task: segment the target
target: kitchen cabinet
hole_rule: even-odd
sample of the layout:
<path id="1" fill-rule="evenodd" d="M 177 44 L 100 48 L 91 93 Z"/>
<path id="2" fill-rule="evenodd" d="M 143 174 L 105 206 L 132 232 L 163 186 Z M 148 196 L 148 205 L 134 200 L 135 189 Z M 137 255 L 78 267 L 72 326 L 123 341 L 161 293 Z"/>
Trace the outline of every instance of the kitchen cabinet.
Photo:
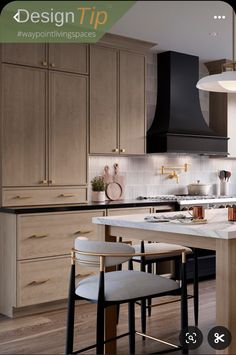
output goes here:
<path id="1" fill-rule="evenodd" d="M 90 67 L 90 71 L 91 75 L 90 80 L 90 153 L 119 153 L 118 146 L 119 146 L 118 139 L 117 122 L 118 124 L 118 51 L 115 49 L 92 45 L 90 51 L 91 60 Z"/>
<path id="2" fill-rule="evenodd" d="M 46 72 L 40 69 L 12 66 L 5 64 L 2 67 L 2 93 L 3 97 L 2 106 L 2 182 L 3 187 L 20 186 L 39 186 L 46 178 L 46 163 L 45 159 L 46 153 L 46 119 L 45 115 L 46 109 Z"/>
<path id="3" fill-rule="evenodd" d="M 127 154 L 145 154 L 145 56 L 134 53 L 122 51 L 120 53 L 120 110 L 119 114 L 120 136 L 120 152 L 123 152 Z"/>
<path id="4" fill-rule="evenodd" d="M 90 154 L 145 154 L 145 55 L 103 46 L 91 45 L 90 62 Z"/>
<path id="5" fill-rule="evenodd" d="M 71 43 L 59 43 L 45 44 L 41 43 L 37 44 L 30 44 L 2 44 L 2 61 L 6 63 L 16 64 L 35 67 L 48 68 L 52 70 L 56 70 L 77 73 L 84 74 L 88 74 L 89 67 L 88 63 L 89 53 L 88 55 L 89 48 L 87 44 Z"/>
<path id="6" fill-rule="evenodd" d="M 93 211 L 55 212 L 51 213 L 19 214 L 0 213 L 0 283 L 5 286 L 0 288 L 0 313 L 13 317 L 22 307 L 40 304 L 62 300 L 67 298 L 70 270 L 70 251 L 74 243 L 74 239 L 78 236 L 82 236 L 86 237 L 90 240 L 101 240 L 97 225 L 92 224 L 92 218 L 105 215 L 105 210 L 95 210 Z M 85 266 L 80 266 L 76 271 L 76 280 L 78 281 L 82 278 L 98 271 L 98 269 Z"/>
<path id="7" fill-rule="evenodd" d="M 47 48 L 46 44 L 40 43 L 35 44 L 29 43 L 18 43 L 20 44 L 12 43 L 8 43 L 6 44 L 2 44 L 2 61 L 6 63 L 16 64 L 28 66 L 39 67 L 43 68 L 43 67 L 47 66 Z"/>
<path id="8" fill-rule="evenodd" d="M 50 69 L 66 71 L 67 72 L 71 72 L 83 74 L 88 74 L 89 68 L 89 64 L 88 60 L 89 56 L 89 48 L 87 44 L 71 43 L 55 43 L 53 44 L 49 44 L 49 61 L 48 61 Z"/>
<path id="9" fill-rule="evenodd" d="M 236 108 L 236 94 L 232 94 L 213 92 L 209 92 L 209 124 L 212 129 L 218 134 L 222 136 L 229 137 L 228 145 L 228 149 L 229 157 L 236 158 L 236 126 L 235 122 Z M 206 65 L 210 75 L 214 74 L 218 74 L 222 72 L 222 65 L 228 61 L 226 60 L 215 61 L 206 63 Z"/>
<path id="10" fill-rule="evenodd" d="M 50 72 L 49 75 L 49 183 L 59 185 L 85 185 L 87 182 L 87 94 L 87 78 L 85 77 L 66 73 Z"/>
<path id="11" fill-rule="evenodd" d="M 62 203 L 78 203 L 87 201 L 87 194 L 85 190 L 75 189 L 71 186 L 85 186 L 87 182 L 87 152 L 88 80 L 86 76 L 7 64 L 2 65 L 3 76 L 2 93 L 3 97 L 2 114 L 2 204 L 4 206 Z M 45 190 L 50 186 L 59 186 L 64 188 L 50 191 Z M 19 188 L 32 188 L 36 189 L 23 190 Z"/>

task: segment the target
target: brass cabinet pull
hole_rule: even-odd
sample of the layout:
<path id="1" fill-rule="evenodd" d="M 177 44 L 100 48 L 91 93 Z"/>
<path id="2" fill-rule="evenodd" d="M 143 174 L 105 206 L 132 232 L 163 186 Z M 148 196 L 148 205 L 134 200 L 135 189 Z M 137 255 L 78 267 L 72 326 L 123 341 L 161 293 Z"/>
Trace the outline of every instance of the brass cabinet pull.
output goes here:
<path id="1" fill-rule="evenodd" d="M 52 67 L 55 67 L 55 63 L 50 63 L 51 68 Z"/>
<path id="2" fill-rule="evenodd" d="M 50 280 L 51 279 L 46 279 L 48 280 L 34 281 L 33 281 L 27 284 L 29 285 L 26 286 L 38 286 L 44 284 Z"/>
<path id="3" fill-rule="evenodd" d="M 18 195 L 14 198 L 17 199 L 28 199 L 33 197 L 31 196 L 22 196 Z"/>
<path id="4" fill-rule="evenodd" d="M 41 179 L 40 184 L 47 184 L 49 182 L 46 180 L 42 180 Z"/>
<path id="5" fill-rule="evenodd" d="M 118 148 L 115 148 L 111 151 L 114 152 L 118 152 L 119 151 Z"/>
<path id="6" fill-rule="evenodd" d="M 47 62 L 46 61 L 42 61 L 42 65 L 45 66 L 47 66 Z"/>
<path id="7" fill-rule="evenodd" d="M 125 149 L 120 149 L 121 154 L 122 153 L 125 153 Z"/>
<path id="8" fill-rule="evenodd" d="M 61 194 L 57 197 L 74 197 L 77 195 L 75 194 Z"/>
<path id="9" fill-rule="evenodd" d="M 75 232 L 74 235 L 81 234 L 88 234 L 94 232 L 92 230 L 88 230 L 82 231 L 84 230 L 79 230 Z"/>
<path id="10" fill-rule="evenodd" d="M 41 239 L 46 238 L 49 236 L 47 234 L 43 234 L 39 235 L 35 234 L 30 236 L 26 239 Z"/>

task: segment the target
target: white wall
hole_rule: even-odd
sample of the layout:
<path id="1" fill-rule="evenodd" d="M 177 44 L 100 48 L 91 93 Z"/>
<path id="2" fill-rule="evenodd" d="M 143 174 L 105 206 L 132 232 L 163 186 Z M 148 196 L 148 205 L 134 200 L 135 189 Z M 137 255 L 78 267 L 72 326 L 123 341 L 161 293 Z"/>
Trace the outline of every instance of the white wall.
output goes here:
<path id="1" fill-rule="evenodd" d="M 160 154 L 158 155 L 134 157 L 97 157 L 93 156 L 89 157 L 89 182 L 94 176 L 103 174 L 103 169 L 105 165 L 110 165 L 110 173 L 113 173 L 113 164 L 118 163 L 120 167 L 120 172 L 125 178 L 125 198 L 130 199 L 136 199 L 139 195 L 152 196 L 160 194 L 178 194 L 187 193 L 186 185 L 199 180 L 204 183 L 208 183 L 212 184 L 212 189 L 211 193 L 215 194 L 215 184 L 219 182 L 218 174 L 219 170 L 228 170 L 232 172 L 231 184 L 230 189 L 230 193 L 236 195 L 236 160 L 216 159 L 203 156 L 179 154 Z M 161 175 L 161 166 L 181 166 L 186 163 L 190 164 L 188 172 L 181 172 L 179 184 L 176 183 L 176 180 L 169 180 L 166 175 Z"/>

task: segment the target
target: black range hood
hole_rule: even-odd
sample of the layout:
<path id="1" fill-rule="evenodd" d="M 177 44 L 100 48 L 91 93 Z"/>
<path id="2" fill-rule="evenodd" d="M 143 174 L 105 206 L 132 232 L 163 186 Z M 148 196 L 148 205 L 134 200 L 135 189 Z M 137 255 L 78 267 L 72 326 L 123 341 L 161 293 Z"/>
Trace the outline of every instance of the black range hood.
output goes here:
<path id="1" fill-rule="evenodd" d="M 199 79 L 199 61 L 198 57 L 172 51 L 169 51 L 158 54 L 158 59 L 157 63 L 158 71 L 157 75 L 158 89 L 157 101 L 155 117 L 151 126 L 147 133 L 147 153 L 161 153 L 165 152 L 188 153 L 212 155 L 227 155 L 227 144 L 228 138 L 217 135 L 212 129 L 210 129 L 204 119 L 200 106 L 198 89 L 196 88 L 196 84 Z"/>

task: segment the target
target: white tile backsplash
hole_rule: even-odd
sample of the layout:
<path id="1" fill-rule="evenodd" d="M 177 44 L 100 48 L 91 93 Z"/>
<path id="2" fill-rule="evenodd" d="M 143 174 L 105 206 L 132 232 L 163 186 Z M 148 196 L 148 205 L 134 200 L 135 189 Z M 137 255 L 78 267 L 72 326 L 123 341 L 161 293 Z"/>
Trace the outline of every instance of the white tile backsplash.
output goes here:
<path id="1" fill-rule="evenodd" d="M 109 165 L 111 174 L 113 174 L 113 167 L 114 163 L 118 163 L 120 168 L 120 172 L 125 178 L 125 199 L 136 199 L 139 195 L 152 196 L 159 194 L 178 194 L 187 193 L 187 185 L 198 180 L 204 183 L 208 183 L 212 184 L 211 194 L 215 192 L 215 184 L 219 182 L 218 175 L 219 170 L 227 170 L 232 171 L 232 175 L 230 189 L 230 194 L 236 194 L 236 160 L 231 160 L 216 158 L 211 158 L 204 156 L 181 154 L 161 154 L 157 155 L 151 155 L 136 157 L 121 157 L 89 156 L 89 182 L 94 176 L 103 174 L 104 165 Z M 175 180 L 168 179 L 167 175 L 161 175 L 161 166 L 182 166 L 186 163 L 190 164 L 188 172 L 179 172 L 180 180 L 178 185 Z"/>

